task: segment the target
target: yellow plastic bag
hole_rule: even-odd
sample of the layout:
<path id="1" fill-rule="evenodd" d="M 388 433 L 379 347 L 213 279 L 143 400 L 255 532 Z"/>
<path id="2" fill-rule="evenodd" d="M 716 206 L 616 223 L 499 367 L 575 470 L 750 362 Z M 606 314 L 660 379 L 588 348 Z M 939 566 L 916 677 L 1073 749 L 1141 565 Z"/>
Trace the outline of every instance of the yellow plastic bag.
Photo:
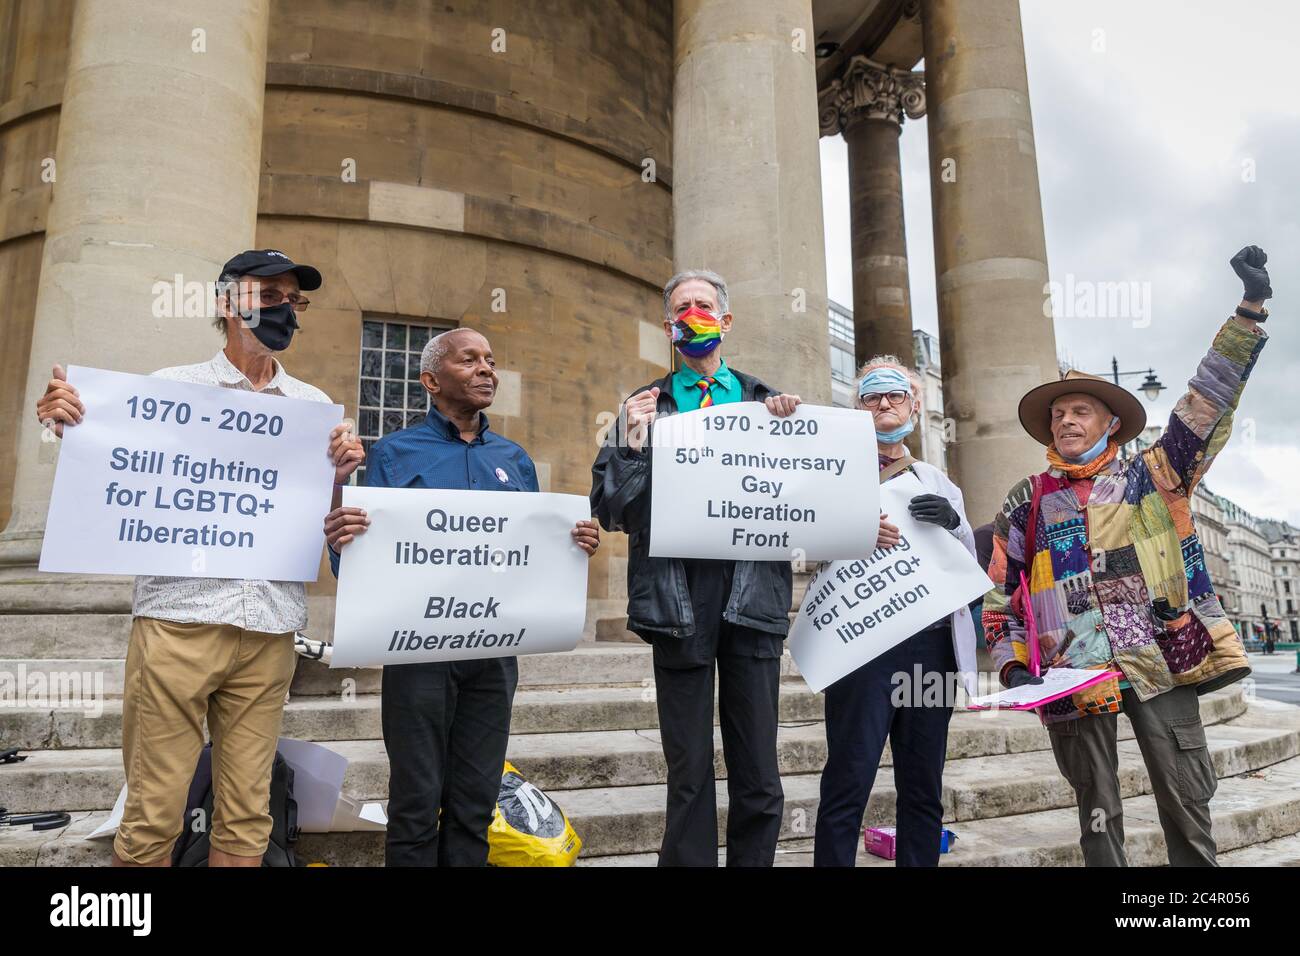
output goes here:
<path id="1" fill-rule="evenodd" d="M 560 867 L 573 865 L 583 844 L 561 809 L 540 790 L 525 780 L 516 768 L 507 761 L 504 766 L 498 800 L 488 834 L 489 848 L 488 864 L 492 866 L 543 866 Z"/>

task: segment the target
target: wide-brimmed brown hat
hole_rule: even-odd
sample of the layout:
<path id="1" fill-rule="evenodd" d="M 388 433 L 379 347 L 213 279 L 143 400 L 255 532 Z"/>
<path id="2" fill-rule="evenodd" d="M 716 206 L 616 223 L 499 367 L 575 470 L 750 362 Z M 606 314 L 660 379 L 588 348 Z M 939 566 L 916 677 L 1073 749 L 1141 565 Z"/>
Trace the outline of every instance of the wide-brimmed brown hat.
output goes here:
<path id="1" fill-rule="evenodd" d="M 1030 436 L 1045 446 L 1050 446 L 1054 442 L 1050 427 L 1052 402 L 1062 395 L 1076 393 L 1088 394 L 1103 402 L 1120 420 L 1120 427 L 1113 437 L 1121 445 L 1139 436 L 1146 425 L 1146 411 L 1139 399 L 1126 389 L 1103 378 L 1071 369 L 1059 380 L 1043 384 L 1032 389 L 1021 398 L 1018 410 L 1020 422 Z"/>

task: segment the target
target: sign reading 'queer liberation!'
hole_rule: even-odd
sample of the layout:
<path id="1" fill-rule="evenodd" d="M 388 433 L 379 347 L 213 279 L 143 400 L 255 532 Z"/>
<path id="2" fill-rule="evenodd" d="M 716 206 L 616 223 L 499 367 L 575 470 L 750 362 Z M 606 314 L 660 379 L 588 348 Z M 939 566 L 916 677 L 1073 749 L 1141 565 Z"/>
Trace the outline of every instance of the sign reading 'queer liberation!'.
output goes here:
<path id="1" fill-rule="evenodd" d="M 656 419 L 651 434 L 653 463 L 650 556 L 744 560 L 823 560 L 868 556 L 874 547 L 879 525 L 877 452 L 872 415 L 855 410 L 801 404 L 790 417 L 776 418 L 760 401 L 728 404 Z"/>
<path id="2" fill-rule="evenodd" d="M 563 494 L 345 487 L 343 504 L 365 509 L 371 525 L 342 549 L 331 667 L 351 667 L 481 658 L 572 650 L 583 633 L 586 605 L 588 558 L 569 534 L 578 521 L 590 519 L 590 504 L 585 497 Z"/>
<path id="3" fill-rule="evenodd" d="M 323 519 L 330 507 L 334 469 L 328 454 L 329 431 L 343 420 L 343 406 L 145 376 L 72 366 L 67 380 L 78 389 L 85 411 L 82 423 L 64 429 L 40 561 L 41 571 L 316 581 L 324 539 Z"/>
<path id="4" fill-rule="evenodd" d="M 993 585 L 965 546 L 944 528 L 914 520 L 906 508 L 912 498 L 926 491 L 913 475 L 903 474 L 885 483 L 881 491 L 882 507 L 900 531 L 901 543 L 890 549 L 876 549 L 867 559 L 838 561 L 823 566 L 811 579 L 788 637 L 791 652 L 804 679 L 815 692 L 821 690 L 930 625 L 986 593 Z"/>

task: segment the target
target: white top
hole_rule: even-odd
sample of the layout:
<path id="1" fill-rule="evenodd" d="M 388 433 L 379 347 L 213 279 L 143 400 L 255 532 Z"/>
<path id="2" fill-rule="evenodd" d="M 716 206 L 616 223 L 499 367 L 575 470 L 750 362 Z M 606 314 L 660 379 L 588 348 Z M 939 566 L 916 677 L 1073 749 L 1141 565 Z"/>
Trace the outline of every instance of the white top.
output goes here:
<path id="1" fill-rule="evenodd" d="M 271 633 L 293 632 L 305 628 L 307 621 L 305 586 L 301 582 L 139 575 L 134 582 L 133 615 L 183 623 L 226 624 L 252 631 Z M 240 389 L 312 401 L 329 403 L 330 399 L 323 391 L 289 375 L 274 358 L 275 375 L 262 389 L 256 391 L 246 376 L 231 363 L 222 350 L 210 360 L 199 364 L 161 369 L 152 374 L 170 380 Z"/>
<path id="2" fill-rule="evenodd" d="M 976 555 L 975 537 L 964 510 L 964 500 L 961 491 L 942 471 L 923 461 L 916 461 L 912 468 L 921 484 L 930 492 L 944 496 L 956 511 L 961 519 L 960 525 L 949 533 L 957 537 L 972 555 Z M 975 630 L 969 606 L 964 605 L 951 615 L 954 652 L 963 683 L 969 695 L 974 696 L 978 693 L 977 676 L 977 656 Z"/>

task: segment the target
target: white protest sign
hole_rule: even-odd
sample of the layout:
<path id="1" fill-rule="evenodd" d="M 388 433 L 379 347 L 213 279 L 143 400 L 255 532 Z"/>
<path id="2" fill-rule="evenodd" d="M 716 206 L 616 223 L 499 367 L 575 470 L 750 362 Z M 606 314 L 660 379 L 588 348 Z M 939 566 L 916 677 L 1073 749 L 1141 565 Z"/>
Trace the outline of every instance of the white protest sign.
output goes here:
<path id="1" fill-rule="evenodd" d="M 742 560 L 825 560 L 868 556 L 874 548 L 879 524 L 877 449 L 872 415 L 858 410 L 802 405 L 789 417 L 777 418 L 759 401 L 723 405 L 656 419 L 650 436 L 653 446 L 650 556 Z"/>
<path id="2" fill-rule="evenodd" d="M 579 520 L 590 520 L 590 505 L 586 497 L 564 494 L 345 487 L 343 504 L 366 509 L 371 525 L 342 549 L 331 668 L 470 659 L 572 650 L 582 635 L 586 609 L 588 558 L 569 534 Z"/>
<path id="3" fill-rule="evenodd" d="M 908 502 L 926 490 L 912 474 L 903 473 L 881 486 L 881 508 L 900 530 L 901 542 L 889 550 L 876 549 L 866 560 L 839 561 L 823 566 L 810 582 L 789 636 L 790 650 L 805 681 L 817 692 L 991 589 L 993 585 L 974 558 L 952 534 L 937 525 L 915 521 L 908 513 Z"/>
<path id="4" fill-rule="evenodd" d="M 65 426 L 39 564 L 42 571 L 299 581 L 316 581 L 324 539 L 323 519 L 330 506 L 335 469 L 328 455 L 329 432 L 343 420 L 343 406 L 71 365 L 67 380 L 77 388 L 86 413 L 80 425 Z"/>

